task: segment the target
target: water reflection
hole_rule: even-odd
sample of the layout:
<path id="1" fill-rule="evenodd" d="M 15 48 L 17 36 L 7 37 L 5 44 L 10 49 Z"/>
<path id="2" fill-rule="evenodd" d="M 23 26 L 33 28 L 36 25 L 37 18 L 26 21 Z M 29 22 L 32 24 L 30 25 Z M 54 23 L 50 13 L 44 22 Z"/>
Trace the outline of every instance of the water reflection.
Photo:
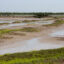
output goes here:
<path id="1" fill-rule="evenodd" d="M 57 31 L 52 33 L 51 36 L 54 37 L 64 37 L 64 30 L 59 30 Z"/>
<path id="2" fill-rule="evenodd" d="M 33 39 L 20 42 L 18 42 L 12 45 L 13 44 L 9 45 L 6 45 L 4 48 L 3 46 L 1 50 L 0 48 L 0 54 L 13 53 L 20 52 L 24 52 L 36 50 L 47 49 L 52 49 L 59 48 L 64 46 L 64 44 L 60 43 L 61 44 L 57 43 L 59 44 L 55 43 L 51 43 L 45 42 L 40 42 L 40 38 L 33 38 Z"/>
<path id="3" fill-rule="evenodd" d="M 0 29 L 3 29 L 16 26 L 21 26 L 31 24 L 35 24 L 42 25 L 51 24 L 55 21 L 54 20 L 51 20 L 47 21 L 40 21 L 27 23 L 20 23 L 12 24 L 14 21 L 0 21 L 0 23 L 4 23 L 9 22 L 11 24 L 6 25 L 4 25 L 0 26 Z"/>

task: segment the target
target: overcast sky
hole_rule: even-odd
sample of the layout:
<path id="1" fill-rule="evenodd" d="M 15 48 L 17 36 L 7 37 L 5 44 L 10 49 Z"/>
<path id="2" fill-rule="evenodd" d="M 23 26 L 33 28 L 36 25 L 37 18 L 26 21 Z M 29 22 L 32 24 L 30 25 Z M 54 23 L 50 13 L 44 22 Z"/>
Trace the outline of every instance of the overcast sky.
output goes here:
<path id="1" fill-rule="evenodd" d="M 0 0 L 0 12 L 64 12 L 64 0 Z"/>

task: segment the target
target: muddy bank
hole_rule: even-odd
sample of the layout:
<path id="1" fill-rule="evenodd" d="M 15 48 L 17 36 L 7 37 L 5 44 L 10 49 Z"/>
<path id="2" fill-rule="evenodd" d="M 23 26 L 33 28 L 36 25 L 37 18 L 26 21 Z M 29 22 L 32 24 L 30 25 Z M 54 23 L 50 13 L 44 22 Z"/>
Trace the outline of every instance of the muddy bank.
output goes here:
<path id="1" fill-rule="evenodd" d="M 10 39 L 5 40 L 2 44 L 1 42 L 0 49 L 0 54 L 13 53 L 20 52 L 24 52 L 37 50 L 46 49 L 54 49 L 64 47 L 64 42 L 63 44 L 64 41 L 61 41 L 60 39 L 60 41 L 55 38 L 50 36 L 50 33 L 51 35 L 53 31 L 50 29 L 46 28 L 42 31 L 37 33 L 38 32 L 30 33 L 25 33 L 28 35 L 24 36 L 17 36 L 15 35 L 13 39 L 9 40 Z M 53 30 L 54 30 L 54 29 L 53 28 Z"/>
<path id="2" fill-rule="evenodd" d="M 39 25 L 44 25 L 51 24 L 55 21 L 54 20 L 42 21 L 44 20 L 39 20 L 39 21 L 27 23 L 21 23 L 23 22 L 19 23 L 14 23 L 16 24 L 12 23 L 15 21 L 2 21 L 4 22 L 0 21 L 0 23 L 10 23 L 7 25 L 2 25 L 1 24 L 0 29 L 4 29 L 14 27 L 20 26 L 24 26 L 28 25 L 26 26 L 33 25 L 37 26 L 36 25 L 38 26 Z"/>
<path id="3" fill-rule="evenodd" d="M 13 35 L 14 34 L 10 35 L 14 38 L 10 39 L 4 39 L 3 42 L 0 42 L 0 54 L 12 53 L 19 52 L 23 52 L 36 50 L 47 49 L 53 49 L 57 48 L 64 47 L 64 42 L 63 44 L 64 41 L 63 40 L 59 40 L 54 37 L 51 36 L 52 32 L 53 34 L 54 32 L 55 31 L 62 28 L 63 29 L 64 24 L 63 26 L 55 27 L 45 27 L 41 25 L 40 26 L 40 22 L 36 25 L 37 24 L 31 25 L 30 23 L 30 26 L 39 28 L 40 29 L 42 30 L 39 32 L 22 32 L 26 34 L 25 36 Z M 20 27 L 17 23 L 18 27 L 15 25 L 15 28 L 20 28 Z M 27 26 L 23 25 L 25 26 L 21 26 L 21 28 L 24 27 L 28 27 L 28 24 Z M 13 25 L 12 28 L 14 28 Z M 45 24 L 44 22 L 43 24 Z M 48 24 L 47 22 L 46 24 Z M 8 36 L 10 36 L 9 34 Z M 42 24 L 42 23 L 41 22 L 41 24 Z M 7 27 L 6 26 L 6 28 L 7 28 Z M 8 28 L 9 28 L 9 27 L 8 26 Z M 56 34 L 55 33 L 55 35 L 56 35 Z"/>
<path id="4" fill-rule="evenodd" d="M 44 49 L 52 49 L 59 48 L 64 46 L 64 44 L 62 44 L 58 43 L 60 44 L 54 43 L 49 42 L 51 43 L 42 42 L 41 43 L 39 39 L 41 38 L 33 38 L 33 39 L 20 42 L 16 42 L 15 44 L 11 45 L 7 45 L 0 49 L 0 54 L 12 53 L 21 52 L 34 51 Z"/>
<path id="5" fill-rule="evenodd" d="M 48 20 L 52 19 L 50 20 L 55 19 L 53 17 L 49 17 L 41 18 L 35 18 L 31 17 L 33 18 L 28 18 L 16 17 L 17 18 L 11 17 L 0 17 L 0 20 L 23 20 L 21 21 L 26 20 Z"/>

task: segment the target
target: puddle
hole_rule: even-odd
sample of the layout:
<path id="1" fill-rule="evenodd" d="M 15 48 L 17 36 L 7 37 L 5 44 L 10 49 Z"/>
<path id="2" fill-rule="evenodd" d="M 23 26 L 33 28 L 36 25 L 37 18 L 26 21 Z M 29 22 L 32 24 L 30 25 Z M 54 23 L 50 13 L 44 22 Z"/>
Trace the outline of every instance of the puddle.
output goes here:
<path id="1" fill-rule="evenodd" d="M 43 25 L 50 24 L 51 24 L 55 21 L 51 20 L 52 21 L 48 20 L 50 21 L 43 21 L 31 22 L 27 24 L 33 24 L 31 23 L 36 24 Z"/>
<path id="2" fill-rule="evenodd" d="M 41 43 L 39 39 L 41 38 L 35 38 L 30 40 L 19 42 L 18 42 L 12 45 L 13 44 L 9 45 L 4 46 L 6 47 L 3 46 L 1 50 L 0 48 L 0 55 L 8 53 L 12 53 L 21 52 L 25 52 L 37 50 L 40 50 L 43 49 L 41 50 L 46 49 L 53 49 L 57 48 L 64 47 L 64 44 L 60 43 L 61 44 L 57 43 L 59 44 L 55 43 L 50 43 L 46 42 L 48 43 L 42 42 Z"/>
<path id="3" fill-rule="evenodd" d="M 19 23 L 17 24 L 11 24 L 0 26 L 0 29 L 3 29 L 16 26 L 20 26 L 27 25 L 26 23 Z"/>
<path id="4" fill-rule="evenodd" d="M 42 25 L 51 24 L 55 21 L 52 20 L 48 20 L 50 21 L 40 21 L 27 23 L 19 23 L 13 24 L 11 23 L 15 21 L 0 21 L 0 23 L 4 23 L 9 22 L 12 24 L 4 25 L 0 26 L 0 29 L 3 29 L 16 26 L 21 26 L 29 24 L 35 24 Z"/>
<path id="5" fill-rule="evenodd" d="M 59 31 L 54 32 L 50 35 L 53 37 L 64 37 L 64 30 L 61 30 Z"/>
<path id="6" fill-rule="evenodd" d="M 11 20 L 8 21 L 4 21 L 0 20 L 0 23 L 13 23 L 15 21 L 9 21 Z"/>
<path id="7" fill-rule="evenodd" d="M 44 25 L 48 24 L 51 24 L 55 21 L 51 20 L 52 21 L 48 20 L 50 21 L 43 21 L 36 22 L 34 23 Z"/>

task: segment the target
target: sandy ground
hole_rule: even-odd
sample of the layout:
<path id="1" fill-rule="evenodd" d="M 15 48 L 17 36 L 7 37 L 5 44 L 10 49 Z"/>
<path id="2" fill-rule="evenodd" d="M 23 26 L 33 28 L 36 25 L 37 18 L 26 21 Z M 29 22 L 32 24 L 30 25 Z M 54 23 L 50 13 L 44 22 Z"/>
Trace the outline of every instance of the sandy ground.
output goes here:
<path id="1" fill-rule="evenodd" d="M 14 37 L 9 39 L 2 39 L 0 40 L 0 52 L 1 54 L 4 54 L 4 53 L 11 53 L 9 52 L 11 47 L 13 51 L 13 48 L 15 48 L 15 47 L 20 47 L 20 46 L 23 47 L 23 48 L 19 48 L 22 49 L 22 50 L 16 51 L 16 52 L 19 52 L 20 51 L 21 53 L 23 50 L 25 50 L 25 51 L 30 51 L 30 50 L 38 50 L 38 48 L 40 49 L 39 47 L 41 46 L 41 49 L 49 49 L 44 47 L 43 47 L 44 45 L 42 44 L 42 46 L 41 46 L 41 43 L 54 43 L 52 44 L 52 47 L 50 47 L 51 45 L 49 46 L 50 49 L 53 49 L 55 47 L 55 48 L 58 48 L 54 44 L 58 45 L 59 44 L 60 46 L 59 47 L 64 47 L 64 43 L 63 44 L 64 40 L 62 40 L 56 37 L 51 37 L 51 35 L 50 34 L 58 30 L 64 29 L 63 27 L 64 27 L 64 24 L 60 26 L 57 27 L 45 27 L 45 26 L 36 26 L 37 28 L 40 28 L 41 30 L 40 32 L 22 32 L 25 33 L 26 35 L 22 36 L 21 35 L 5 35 L 10 37 Z M 34 38 L 40 38 L 38 39 L 39 40 L 39 44 L 36 44 L 36 46 L 35 46 L 33 44 L 32 49 L 30 49 L 31 47 L 29 47 L 29 46 L 32 46 L 28 44 L 29 45 L 28 47 L 26 47 L 27 45 L 25 45 L 27 42 L 25 41 L 30 40 Z M 9 51 L 7 52 L 2 53 L 4 50 L 7 51 L 9 49 Z M 25 46 L 27 50 L 23 49 Z M 36 42 L 34 41 L 33 43 Z M 24 26 L 25 28 L 26 26 Z M 35 27 L 34 25 L 33 27 Z M 40 44 L 40 46 L 38 46 Z M 54 47 L 53 46 L 54 45 Z M 28 26 L 27 27 L 28 27 Z M 23 47 L 24 46 L 24 47 Z M 37 47 L 36 47 L 37 46 Z M 29 48 L 28 48 L 29 47 Z M 53 47 L 53 48 L 52 47 Z M 33 48 L 34 48 L 34 49 Z M 36 48 L 37 48 L 37 49 Z M 13 52 L 12 53 L 13 53 Z"/>

